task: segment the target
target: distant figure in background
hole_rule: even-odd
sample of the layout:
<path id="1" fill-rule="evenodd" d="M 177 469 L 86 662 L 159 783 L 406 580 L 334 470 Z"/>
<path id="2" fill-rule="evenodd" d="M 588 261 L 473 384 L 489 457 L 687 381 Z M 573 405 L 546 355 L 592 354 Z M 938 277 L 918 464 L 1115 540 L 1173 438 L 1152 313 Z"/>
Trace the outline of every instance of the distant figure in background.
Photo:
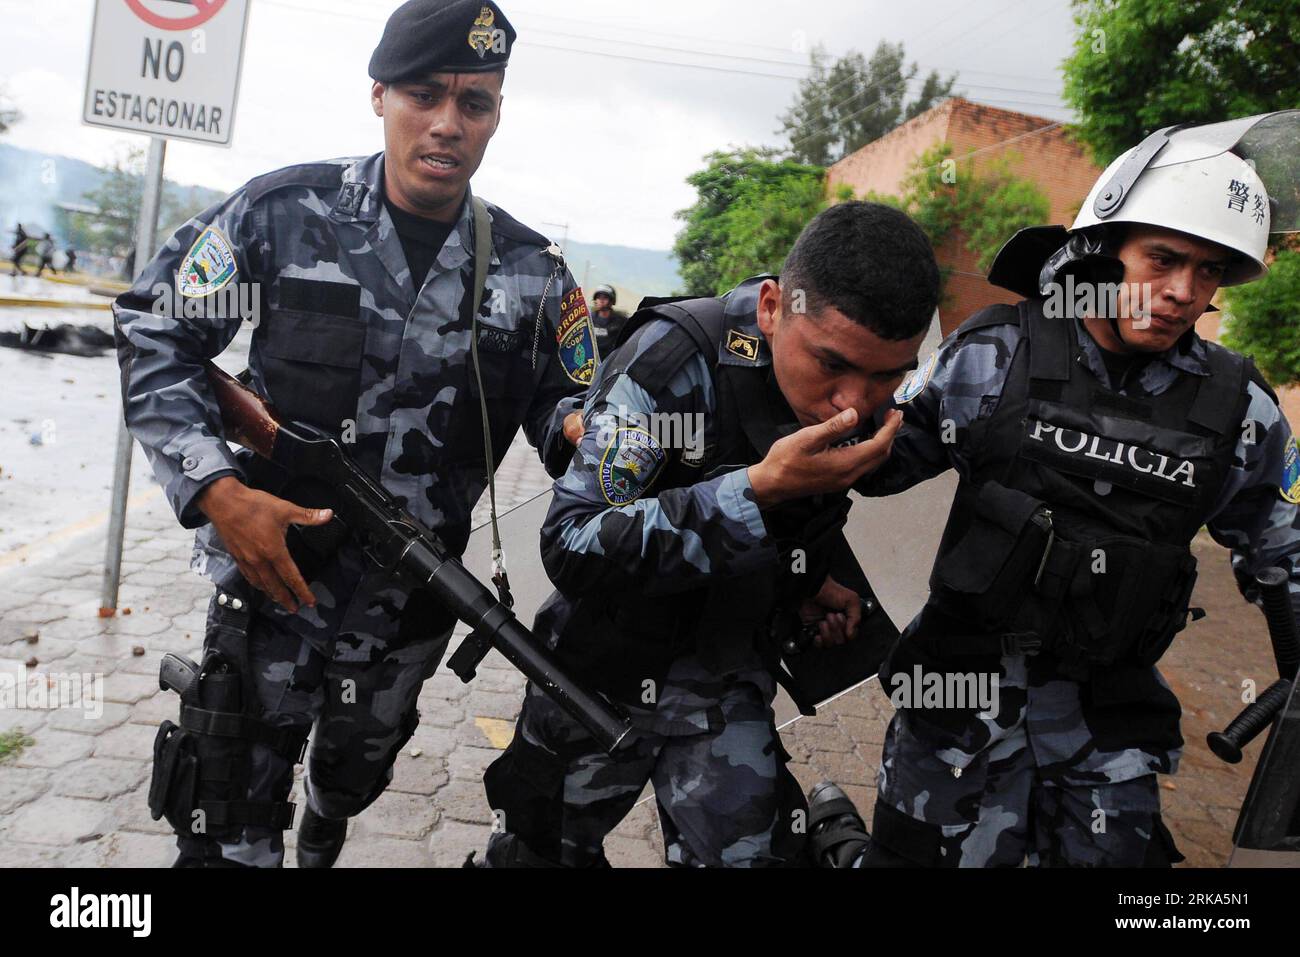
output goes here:
<path id="1" fill-rule="evenodd" d="M 48 234 L 37 242 L 35 250 L 39 259 L 36 275 L 38 279 L 43 273 L 47 266 L 53 274 L 58 272 L 53 263 L 54 243 Z"/>
<path id="2" fill-rule="evenodd" d="M 66 259 L 65 272 L 71 274 L 76 272 L 76 265 L 77 255 L 75 249 L 70 243 L 65 251 Z"/>
<path id="3" fill-rule="evenodd" d="M 602 354 L 608 349 L 613 349 L 627 317 L 626 313 L 615 310 L 616 294 L 612 287 L 607 285 L 600 285 L 593 291 L 593 313 L 592 318 L 598 340 L 598 346 Z"/>
<path id="4" fill-rule="evenodd" d="M 11 275 L 16 276 L 23 274 L 20 264 L 22 259 L 28 252 L 30 243 L 29 237 L 21 223 L 16 223 L 15 228 L 12 256 L 12 268 Z"/>

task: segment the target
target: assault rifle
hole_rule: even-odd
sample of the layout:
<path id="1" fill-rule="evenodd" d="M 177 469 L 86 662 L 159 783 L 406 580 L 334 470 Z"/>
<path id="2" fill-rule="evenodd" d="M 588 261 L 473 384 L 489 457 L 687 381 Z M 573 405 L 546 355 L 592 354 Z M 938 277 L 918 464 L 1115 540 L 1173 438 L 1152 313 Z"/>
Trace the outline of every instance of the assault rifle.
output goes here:
<path id="1" fill-rule="evenodd" d="M 447 664 L 466 684 L 474 677 L 477 666 L 493 647 L 533 683 L 585 727 L 606 751 L 613 751 L 630 730 L 630 724 L 605 699 L 582 688 L 544 646 L 518 620 L 513 613 L 448 550 L 437 534 L 408 514 L 385 489 L 351 461 L 337 440 L 306 423 L 285 421 L 264 398 L 208 361 L 206 372 L 220 406 L 225 436 L 294 475 L 322 481 L 332 489 L 334 513 L 371 561 L 409 586 L 424 588 L 472 629 Z"/>

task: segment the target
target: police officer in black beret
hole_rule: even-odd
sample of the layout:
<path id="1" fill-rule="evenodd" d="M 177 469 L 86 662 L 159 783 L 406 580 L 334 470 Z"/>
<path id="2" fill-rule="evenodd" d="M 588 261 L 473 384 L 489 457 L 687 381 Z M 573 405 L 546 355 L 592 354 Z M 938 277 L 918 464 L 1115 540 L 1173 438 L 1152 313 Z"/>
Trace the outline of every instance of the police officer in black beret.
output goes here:
<path id="1" fill-rule="evenodd" d="M 311 731 L 297 853 L 299 866 L 330 867 L 341 851 L 349 819 L 368 807 L 388 785 L 396 756 L 416 728 L 418 692 L 439 665 L 456 620 L 425 592 L 399 587 L 346 539 L 327 549 L 300 528 L 331 523 L 329 494 L 305 490 L 249 454 L 229 451 L 202 367 L 235 337 L 242 317 L 186 305 L 249 284 L 260 309 L 248 361 L 253 386 L 284 414 L 337 436 L 357 462 L 459 555 L 468 542 L 471 511 L 521 426 L 550 474 L 561 475 L 582 432 L 579 400 L 594 370 L 594 336 L 580 291 L 551 242 L 472 193 L 469 184 L 499 123 L 502 81 L 516 33 L 492 0 L 413 0 L 396 10 L 370 63 L 372 108 L 383 121 L 385 150 L 372 156 L 296 166 L 262 175 L 180 229 L 115 307 L 126 416 L 183 526 L 199 529 L 195 565 L 216 583 L 205 639 L 201 680 L 183 683 L 180 725 L 165 721 L 156 744 L 150 809 L 173 824 L 183 866 L 280 866 L 295 807 L 287 799 Z"/>

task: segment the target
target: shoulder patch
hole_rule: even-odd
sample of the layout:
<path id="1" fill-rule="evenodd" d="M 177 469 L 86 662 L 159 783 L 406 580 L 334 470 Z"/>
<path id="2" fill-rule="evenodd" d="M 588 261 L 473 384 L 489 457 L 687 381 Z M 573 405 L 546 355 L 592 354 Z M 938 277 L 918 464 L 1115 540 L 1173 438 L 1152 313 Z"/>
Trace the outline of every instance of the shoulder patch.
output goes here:
<path id="1" fill-rule="evenodd" d="M 596 356 L 593 330 L 588 309 L 581 288 L 576 287 L 560 300 L 560 321 L 556 335 L 560 362 L 566 374 L 574 382 L 585 386 L 591 383 L 596 365 Z"/>
<path id="2" fill-rule="evenodd" d="M 245 197 L 251 206 L 275 190 L 293 186 L 303 186 L 321 189 L 336 189 L 340 187 L 344 171 L 346 167 L 337 163 L 312 163 L 292 166 L 271 172 L 250 180 L 244 187 Z"/>
<path id="3" fill-rule="evenodd" d="M 924 390 L 930 379 L 937 363 L 938 354 L 937 349 L 917 368 L 909 372 L 893 396 L 894 402 L 899 405 L 905 404 L 911 401 Z"/>
<path id="4" fill-rule="evenodd" d="M 617 430 L 603 454 L 599 469 L 602 494 L 610 505 L 617 506 L 628 504 L 643 495 L 654 481 L 666 459 L 665 451 L 648 431 L 632 427 L 622 427 Z"/>
<path id="5" fill-rule="evenodd" d="M 1291 503 L 1300 504 L 1300 445 L 1294 435 L 1286 448 L 1284 456 L 1281 481 L 1279 490 L 1282 498 Z"/>
<path id="6" fill-rule="evenodd" d="M 219 228 L 209 225 L 199 236 L 182 261 L 176 276 L 177 288 L 181 296 L 188 298 L 202 298 L 221 289 L 234 279 L 238 271 L 234 253 L 228 241 Z"/>
<path id="7" fill-rule="evenodd" d="M 760 344 L 758 338 L 735 330 L 729 330 L 725 342 L 725 348 L 727 352 L 754 363 L 758 360 Z"/>

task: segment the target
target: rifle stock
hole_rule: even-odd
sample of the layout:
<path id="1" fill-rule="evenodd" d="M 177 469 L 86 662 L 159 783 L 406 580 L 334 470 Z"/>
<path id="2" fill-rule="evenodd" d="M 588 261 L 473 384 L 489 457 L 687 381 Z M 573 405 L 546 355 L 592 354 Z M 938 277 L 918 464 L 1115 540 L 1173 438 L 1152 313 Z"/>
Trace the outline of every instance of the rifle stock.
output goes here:
<path id="1" fill-rule="evenodd" d="M 436 533 L 420 524 L 384 489 L 349 458 L 337 440 L 305 423 L 285 421 L 265 399 L 208 361 L 206 371 L 220 407 L 226 438 L 241 444 L 293 474 L 322 480 L 335 491 L 334 512 L 371 561 L 412 586 L 426 588 L 473 631 L 448 663 L 466 683 L 474 676 L 474 667 L 491 648 L 495 648 L 534 684 L 582 724 L 605 750 L 613 751 L 630 730 L 630 723 L 603 698 L 583 688 L 497 597 L 450 553 Z"/>
<path id="2" fill-rule="evenodd" d="M 268 459 L 272 458 L 275 439 L 281 423 L 280 418 L 268 401 L 208 360 L 204 365 L 209 383 L 214 391 L 221 413 L 225 437 Z"/>

